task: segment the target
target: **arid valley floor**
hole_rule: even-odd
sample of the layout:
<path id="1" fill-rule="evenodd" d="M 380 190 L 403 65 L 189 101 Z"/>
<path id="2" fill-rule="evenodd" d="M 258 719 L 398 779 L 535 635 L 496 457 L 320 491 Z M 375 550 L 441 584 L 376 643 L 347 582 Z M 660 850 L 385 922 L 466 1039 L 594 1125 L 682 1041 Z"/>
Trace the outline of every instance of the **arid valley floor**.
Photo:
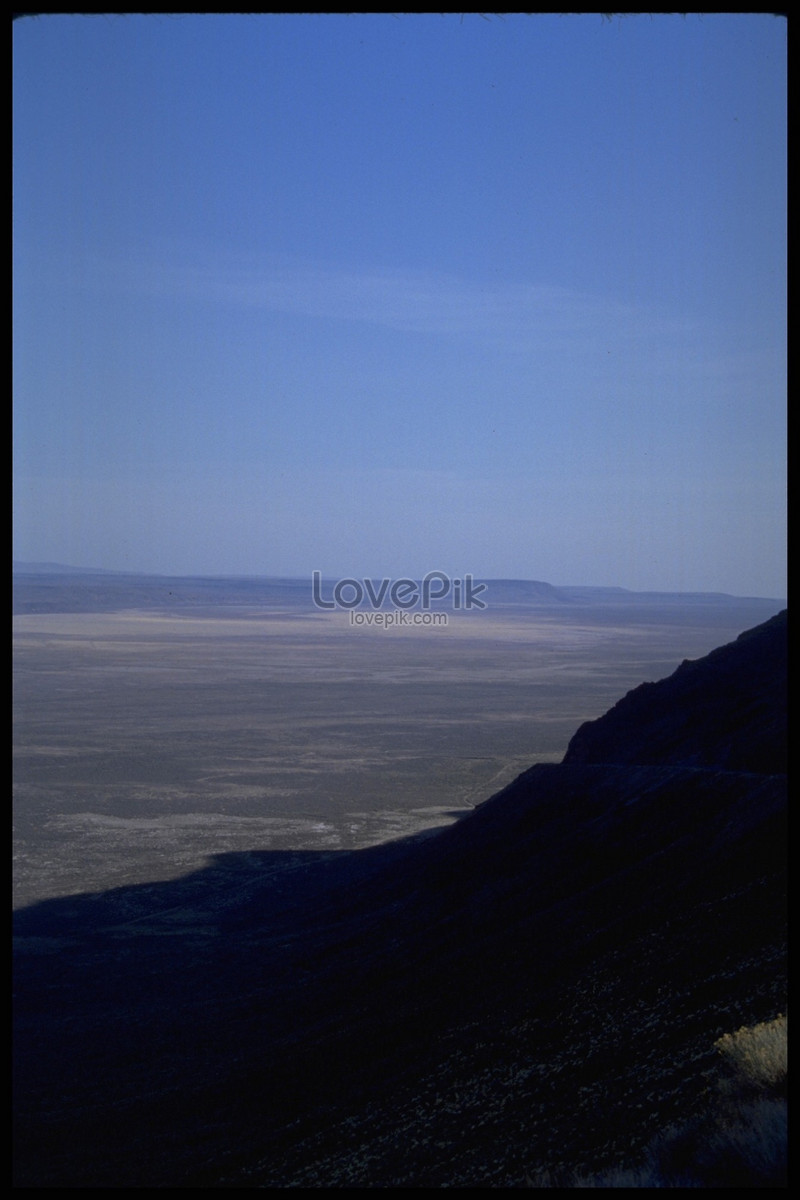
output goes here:
<path id="1" fill-rule="evenodd" d="M 345 611 L 321 612 L 312 606 L 310 581 L 284 586 L 251 580 L 194 580 L 96 575 L 20 575 L 16 575 L 14 631 L 14 894 L 17 907 L 61 896 L 180 877 L 225 851 L 354 849 L 440 826 L 492 795 L 535 762 L 559 762 L 574 731 L 640 683 L 667 675 L 685 658 L 697 658 L 780 610 L 781 601 L 567 589 L 543 599 L 503 580 L 490 584 L 486 611 L 449 612 L 447 627 L 368 629 L 351 627 Z"/>

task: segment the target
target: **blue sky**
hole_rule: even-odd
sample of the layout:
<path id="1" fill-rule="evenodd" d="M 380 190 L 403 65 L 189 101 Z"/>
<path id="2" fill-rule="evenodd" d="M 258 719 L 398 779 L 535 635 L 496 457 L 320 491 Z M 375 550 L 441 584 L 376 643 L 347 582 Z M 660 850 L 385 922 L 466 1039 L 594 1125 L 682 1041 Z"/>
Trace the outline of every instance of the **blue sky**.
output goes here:
<path id="1" fill-rule="evenodd" d="M 786 21 L 767 14 L 579 15 L 192 15 L 43 16 L 14 22 L 15 558 L 159 573 L 420 577 L 428 571 L 652 590 L 714 590 L 766 596 L 785 595 L 786 233 Z"/>

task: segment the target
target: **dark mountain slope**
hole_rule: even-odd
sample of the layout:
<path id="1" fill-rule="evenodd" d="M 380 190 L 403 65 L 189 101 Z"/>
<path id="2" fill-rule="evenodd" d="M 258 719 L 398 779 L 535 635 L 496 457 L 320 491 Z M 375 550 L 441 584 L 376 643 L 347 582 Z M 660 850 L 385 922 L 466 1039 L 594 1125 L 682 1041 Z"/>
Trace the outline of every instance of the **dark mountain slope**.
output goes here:
<path id="1" fill-rule="evenodd" d="M 777 772 L 784 702 L 785 624 L 785 616 L 620 702 L 633 749 L 628 760 L 617 719 L 592 723 L 593 760 L 533 768 L 458 824 L 435 835 L 352 854 L 222 856 L 211 868 L 185 880 L 39 904 L 18 915 L 16 1186 L 311 1187 L 523 1186 L 527 1174 L 626 1162 L 666 1123 L 687 1118 L 704 1099 L 715 1038 L 746 1023 L 772 1018 L 785 1004 L 785 778 Z M 641 761 L 660 729 L 666 762 Z M 747 747 L 746 770 L 731 769 L 733 747 Z"/>
<path id="2" fill-rule="evenodd" d="M 676 763 L 733 770 L 774 773 L 786 772 L 787 725 L 787 615 L 786 610 L 699 661 L 686 661 L 668 678 L 656 684 L 646 683 L 630 692 L 602 717 L 580 727 L 569 746 L 564 763 L 619 763 L 654 764 Z"/>

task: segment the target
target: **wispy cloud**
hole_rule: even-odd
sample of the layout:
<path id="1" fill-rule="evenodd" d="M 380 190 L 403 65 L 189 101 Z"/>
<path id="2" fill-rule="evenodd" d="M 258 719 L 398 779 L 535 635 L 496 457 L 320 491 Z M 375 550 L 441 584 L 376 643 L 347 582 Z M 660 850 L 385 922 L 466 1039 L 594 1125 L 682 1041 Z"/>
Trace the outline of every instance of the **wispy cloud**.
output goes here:
<path id="1" fill-rule="evenodd" d="M 688 327 L 684 321 L 647 312 L 609 298 L 550 284 L 509 282 L 481 283 L 435 271 L 354 269 L 282 259 L 254 264 L 218 256 L 196 256 L 193 262 L 184 257 L 173 262 L 95 263 L 95 278 L 113 286 L 122 284 L 165 297 L 254 308 L 312 318 L 372 324 L 410 333 L 471 338 L 512 350 L 529 351 L 539 345 L 589 343 L 681 333 Z"/>

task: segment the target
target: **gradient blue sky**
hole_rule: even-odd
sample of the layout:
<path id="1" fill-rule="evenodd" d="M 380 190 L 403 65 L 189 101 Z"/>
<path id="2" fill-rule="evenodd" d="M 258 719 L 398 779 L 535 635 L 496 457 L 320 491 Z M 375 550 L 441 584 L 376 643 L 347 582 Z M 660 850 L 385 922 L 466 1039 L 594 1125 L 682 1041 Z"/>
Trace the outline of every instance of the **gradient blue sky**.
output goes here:
<path id="1" fill-rule="evenodd" d="M 786 227 L 786 21 L 767 14 L 583 15 L 189 15 L 24 18 L 14 23 L 15 169 L 15 557 L 134 571 L 213 574 L 421 576 L 429 570 L 656 590 L 714 590 L 775 597 L 785 595 Z"/>

